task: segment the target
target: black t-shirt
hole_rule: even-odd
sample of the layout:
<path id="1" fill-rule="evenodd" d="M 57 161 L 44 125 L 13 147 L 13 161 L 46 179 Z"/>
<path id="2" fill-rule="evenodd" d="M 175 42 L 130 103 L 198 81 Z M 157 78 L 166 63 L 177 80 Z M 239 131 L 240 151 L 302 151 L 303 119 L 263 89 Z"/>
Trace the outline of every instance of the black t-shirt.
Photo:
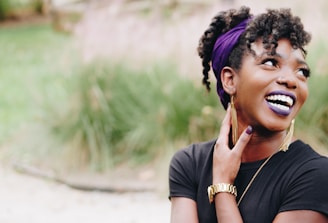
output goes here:
<path id="1" fill-rule="evenodd" d="M 244 221 L 250 223 L 267 223 L 272 222 L 276 215 L 280 212 L 294 210 L 311 210 L 323 213 L 328 217 L 328 158 L 318 154 L 308 145 L 299 140 L 291 144 L 287 152 L 279 152 L 275 154 L 263 168 L 258 175 L 245 195 L 239 207 L 240 212 Z M 208 200 L 207 191 L 207 187 L 212 184 L 212 157 L 215 140 L 191 145 L 190 146 L 177 152 L 172 158 L 169 171 L 169 181 L 170 193 L 169 197 L 185 197 L 196 201 L 197 204 L 199 223 L 212 223 L 217 222 L 214 201 L 211 205 Z M 265 160 L 256 161 L 256 162 L 246 163 L 242 163 L 238 174 L 235 181 L 238 194 L 237 201 L 256 171 Z"/>

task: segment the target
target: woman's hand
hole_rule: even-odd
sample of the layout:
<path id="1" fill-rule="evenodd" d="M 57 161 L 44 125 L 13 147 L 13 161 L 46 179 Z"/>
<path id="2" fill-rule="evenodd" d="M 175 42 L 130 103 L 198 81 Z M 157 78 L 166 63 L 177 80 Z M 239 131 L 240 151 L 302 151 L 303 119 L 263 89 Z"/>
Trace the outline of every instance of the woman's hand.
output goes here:
<path id="1" fill-rule="evenodd" d="M 240 167 L 242 154 L 244 149 L 251 138 L 252 128 L 250 125 L 247 129 L 246 128 L 240 136 L 235 146 L 231 150 L 229 147 L 229 135 L 231 124 L 231 109 L 229 104 L 228 110 L 222 122 L 220 132 L 217 141 L 215 145 L 213 157 L 213 184 L 222 183 L 226 183 L 233 184 L 238 172 Z"/>

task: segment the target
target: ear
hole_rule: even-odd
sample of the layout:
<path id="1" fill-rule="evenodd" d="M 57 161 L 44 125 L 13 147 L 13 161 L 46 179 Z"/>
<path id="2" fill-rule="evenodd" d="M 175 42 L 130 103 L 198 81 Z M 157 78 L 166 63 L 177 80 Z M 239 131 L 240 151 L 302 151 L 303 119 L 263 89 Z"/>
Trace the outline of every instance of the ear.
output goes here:
<path id="1" fill-rule="evenodd" d="M 236 91 L 236 74 L 234 70 L 230 67 L 225 66 L 221 71 L 221 80 L 224 91 L 230 95 L 234 95 Z"/>

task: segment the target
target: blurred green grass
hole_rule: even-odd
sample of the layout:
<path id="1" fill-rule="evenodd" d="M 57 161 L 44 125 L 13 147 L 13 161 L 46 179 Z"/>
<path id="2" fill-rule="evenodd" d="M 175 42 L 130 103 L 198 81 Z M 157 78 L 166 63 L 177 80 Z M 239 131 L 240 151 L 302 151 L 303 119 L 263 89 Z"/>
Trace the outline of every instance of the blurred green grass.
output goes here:
<path id="1" fill-rule="evenodd" d="M 72 36 L 61 34 L 53 31 L 52 27 L 48 25 L 34 25 L 0 28 L 0 96 L 0 143 L 4 144 L 11 138 L 16 149 L 9 156 L 19 160 L 28 157 L 27 161 L 33 161 L 47 157 L 44 162 L 48 162 L 53 154 L 66 156 L 59 159 L 59 166 L 64 166 L 64 162 L 81 164 L 96 170 L 105 169 L 122 162 L 146 163 L 161 159 L 169 148 L 178 149 L 192 142 L 206 140 L 216 137 L 223 111 L 214 90 L 209 94 L 205 94 L 205 89 L 192 79 L 179 74 L 176 63 L 166 60 L 156 61 L 138 69 L 128 66 L 123 61 L 118 64 L 111 63 L 111 59 L 96 60 L 88 64 L 82 64 Z M 327 46 L 323 40 L 313 44 L 309 50 L 309 60 L 313 75 L 309 80 L 310 96 L 296 120 L 296 135 L 323 151 L 328 145 L 327 135 L 328 130 L 327 81 L 324 57 Z M 25 128 L 23 133 L 28 139 L 16 135 L 21 128 Z M 34 128 L 35 124 L 42 128 Z"/>
<path id="2" fill-rule="evenodd" d="M 36 120 L 40 114 L 40 105 L 46 101 L 54 103 L 61 98 L 63 82 L 65 81 L 64 74 L 69 71 L 69 65 L 72 61 L 69 57 L 68 53 L 72 50 L 71 43 L 71 37 L 60 34 L 53 31 L 51 25 L 25 25 L 27 26 L 9 27 L 1 27 L 0 30 L 0 90 L 1 94 L 0 101 L 0 120 L 1 124 L 0 131 L 0 142 L 2 142 L 25 124 Z"/>
<path id="3" fill-rule="evenodd" d="M 45 163 L 51 160 L 50 153 L 55 156 L 59 154 L 67 156 L 60 161 L 88 165 L 95 169 L 104 169 L 123 161 L 138 163 L 148 162 L 164 151 L 166 146 L 180 140 L 189 141 L 193 139 L 204 140 L 204 133 L 199 134 L 204 126 L 209 124 L 217 128 L 218 123 L 210 117 L 208 121 L 201 120 L 202 109 L 210 103 L 214 106 L 217 102 L 215 94 L 206 98 L 204 89 L 196 86 L 192 80 L 180 77 L 173 64 L 167 61 L 161 61 L 157 64 L 152 64 L 139 70 L 127 67 L 123 64 L 111 64 L 109 60 L 103 62 L 97 61 L 87 65 L 81 65 L 80 56 L 75 55 L 74 42 L 72 37 L 54 32 L 50 25 L 29 25 L 23 26 L 1 28 L 0 48 L 4 49 L 0 53 L 3 59 L 0 63 L 1 83 L 1 92 L 3 96 L 0 101 L 2 107 L 0 120 L 2 124 L 0 143 L 5 143 L 11 139 L 10 152 L 5 156 L 10 159 L 30 161 L 46 158 Z"/>
<path id="4" fill-rule="evenodd" d="M 139 164 L 151 162 L 161 154 L 165 153 L 169 144 L 183 141 L 187 144 L 196 141 L 203 141 L 207 139 L 216 137 L 216 131 L 219 125 L 218 119 L 219 115 L 218 100 L 215 93 L 207 94 L 205 89 L 196 84 L 190 79 L 181 77 L 171 63 L 162 61 L 158 64 L 153 64 L 141 69 L 132 69 L 120 64 L 116 65 L 109 62 L 99 63 L 99 61 L 86 66 L 82 66 L 78 72 L 78 79 L 74 78 L 67 86 L 73 89 L 65 107 L 69 108 L 63 113 L 58 113 L 51 124 L 55 134 L 71 145 L 87 153 L 87 164 L 91 164 L 93 169 L 104 169 L 112 167 L 117 164 L 129 162 Z"/>

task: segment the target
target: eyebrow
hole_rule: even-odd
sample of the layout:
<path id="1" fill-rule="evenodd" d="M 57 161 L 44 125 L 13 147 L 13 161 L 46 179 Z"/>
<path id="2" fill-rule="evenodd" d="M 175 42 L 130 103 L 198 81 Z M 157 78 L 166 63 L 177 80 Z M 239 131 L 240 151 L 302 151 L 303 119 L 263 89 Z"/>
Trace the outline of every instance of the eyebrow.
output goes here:
<path id="1" fill-rule="evenodd" d="M 259 59 L 265 56 L 273 57 L 277 57 L 282 59 L 286 59 L 285 58 L 282 54 L 276 53 L 272 55 L 271 55 L 267 52 L 262 52 L 261 54 L 257 55 L 255 55 L 255 58 Z M 297 63 L 301 65 L 306 65 L 309 69 L 309 66 L 305 60 L 300 59 L 296 58 Z"/>

